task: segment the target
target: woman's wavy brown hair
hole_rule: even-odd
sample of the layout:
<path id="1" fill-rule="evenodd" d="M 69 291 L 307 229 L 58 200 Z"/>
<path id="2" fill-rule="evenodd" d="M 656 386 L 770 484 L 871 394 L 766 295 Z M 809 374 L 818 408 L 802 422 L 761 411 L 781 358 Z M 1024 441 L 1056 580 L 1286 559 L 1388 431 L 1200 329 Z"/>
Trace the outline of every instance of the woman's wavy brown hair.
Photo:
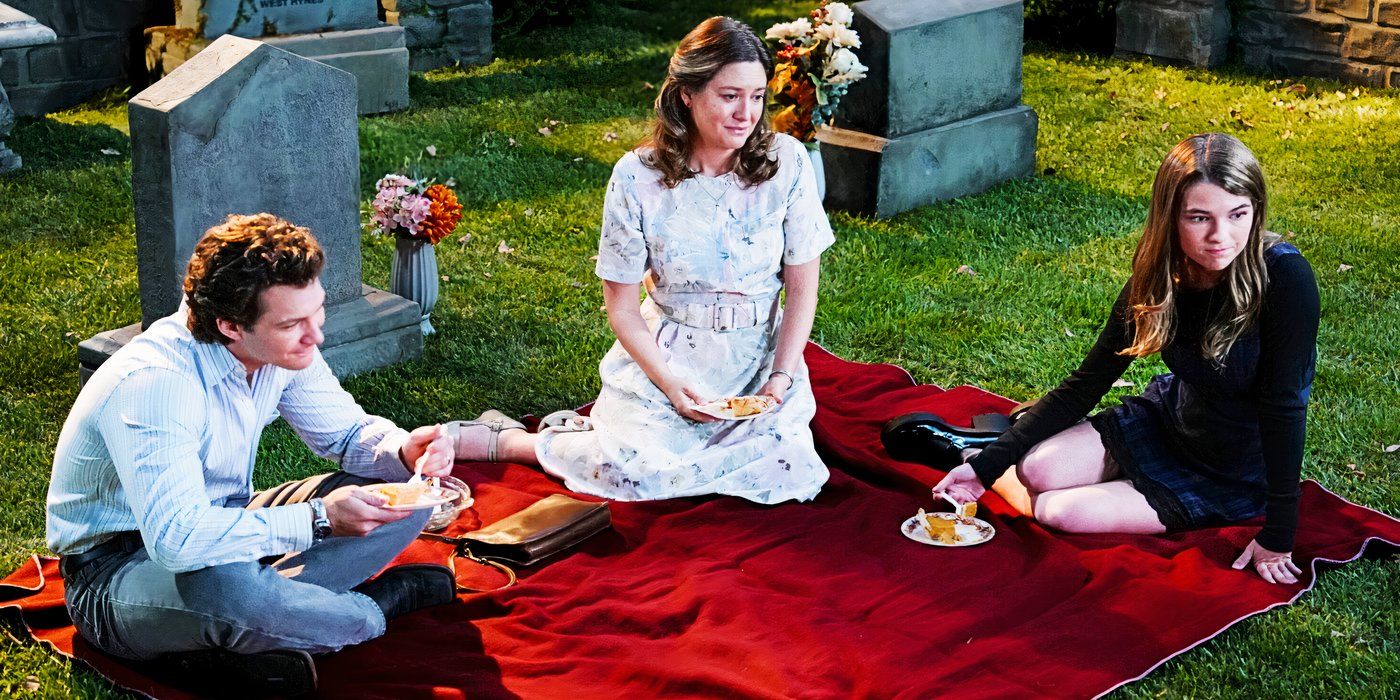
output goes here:
<path id="1" fill-rule="evenodd" d="M 1235 137 L 1215 132 L 1190 136 L 1173 147 L 1159 167 L 1153 185 L 1147 220 L 1134 256 L 1128 301 L 1135 324 L 1134 343 L 1119 354 L 1143 357 L 1160 351 L 1172 338 L 1177 324 L 1176 293 L 1186 274 L 1187 259 L 1179 242 L 1177 224 L 1186 189 L 1199 182 L 1214 184 L 1235 195 L 1249 198 L 1253 205 L 1253 219 L 1246 247 L 1225 271 L 1219 287 L 1229 299 L 1218 317 L 1210 320 L 1201 340 L 1202 355 L 1222 363 L 1237 339 L 1256 322 L 1268 280 L 1263 252 L 1281 239 L 1265 230 L 1267 195 L 1262 168 L 1253 153 Z"/>
<path id="2" fill-rule="evenodd" d="M 268 212 L 252 215 L 229 215 L 225 221 L 210 228 L 196 244 L 184 282 L 184 292 L 189 310 L 187 325 L 195 339 L 202 342 L 227 344 L 232 341 L 218 329 L 217 320 L 222 319 L 250 329 L 261 315 L 260 293 L 274 285 L 303 287 L 319 277 L 324 265 L 323 250 L 307 228 L 297 226 Z"/>
<path id="3" fill-rule="evenodd" d="M 661 172 L 663 183 L 670 189 L 694 175 L 688 164 L 696 134 L 691 112 L 682 98 L 682 92 L 695 93 L 703 90 L 721 69 L 732 63 L 759 62 L 764 68 L 766 79 L 771 81 L 773 74 L 772 58 L 758 36 L 744 23 L 727 17 L 715 16 L 704 21 L 684 37 L 670 60 L 668 72 L 655 103 L 655 117 L 651 133 L 640 145 L 652 149 L 643 158 L 645 164 Z M 768 157 L 773 135 L 765 113 L 739 151 L 734 172 L 746 187 L 770 180 L 778 171 L 778 162 Z"/>

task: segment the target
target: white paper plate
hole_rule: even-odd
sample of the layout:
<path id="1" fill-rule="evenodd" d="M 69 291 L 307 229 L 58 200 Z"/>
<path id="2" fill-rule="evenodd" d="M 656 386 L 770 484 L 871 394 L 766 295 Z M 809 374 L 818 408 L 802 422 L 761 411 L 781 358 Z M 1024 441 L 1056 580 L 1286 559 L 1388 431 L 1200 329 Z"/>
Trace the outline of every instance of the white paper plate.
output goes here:
<path id="1" fill-rule="evenodd" d="M 973 546 L 990 540 L 995 534 L 995 529 L 987 522 L 978 518 L 957 519 L 953 513 L 945 512 L 928 513 L 929 517 L 936 517 L 955 521 L 955 532 L 958 537 L 958 542 L 949 544 L 931 538 L 919 520 L 919 515 L 912 516 L 902 523 L 901 532 L 908 538 L 921 543 L 935 546 L 956 547 Z"/>
<path id="2" fill-rule="evenodd" d="M 461 496 L 461 492 L 450 488 L 439 487 L 431 489 L 415 503 L 411 504 L 381 506 L 387 510 L 414 510 L 429 509 L 452 502 Z M 376 492 L 389 484 L 373 484 L 362 487 L 367 490 Z"/>
<path id="3" fill-rule="evenodd" d="M 767 408 L 755 414 L 740 416 L 733 416 L 725 407 L 726 399 L 718 399 L 707 403 L 696 406 L 696 411 L 724 420 L 742 421 L 750 420 L 769 413 L 776 409 L 779 404 L 774 400 Z"/>

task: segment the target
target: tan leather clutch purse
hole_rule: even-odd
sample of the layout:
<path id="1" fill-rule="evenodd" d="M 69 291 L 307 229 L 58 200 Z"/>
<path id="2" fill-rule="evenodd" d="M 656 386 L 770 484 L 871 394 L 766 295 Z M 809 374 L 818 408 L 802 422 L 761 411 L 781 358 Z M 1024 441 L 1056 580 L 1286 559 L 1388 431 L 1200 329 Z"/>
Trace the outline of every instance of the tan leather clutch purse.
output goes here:
<path id="1" fill-rule="evenodd" d="M 553 494 L 514 514 L 481 529 L 462 535 L 463 542 L 475 556 L 499 559 L 520 565 L 528 566 L 568 548 L 609 527 L 611 523 L 609 504 L 605 502 L 586 502 L 561 494 Z"/>

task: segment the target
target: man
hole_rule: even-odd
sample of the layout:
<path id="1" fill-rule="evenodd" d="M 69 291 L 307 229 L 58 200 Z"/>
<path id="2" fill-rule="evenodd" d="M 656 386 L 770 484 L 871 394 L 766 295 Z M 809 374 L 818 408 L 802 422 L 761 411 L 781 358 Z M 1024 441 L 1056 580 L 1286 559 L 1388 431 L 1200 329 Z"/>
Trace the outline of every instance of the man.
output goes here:
<path id="1" fill-rule="evenodd" d="M 149 667 L 195 682 L 204 693 L 253 692 L 295 694 L 315 688 L 310 654 L 329 652 L 382 635 L 388 618 L 455 599 L 454 577 L 444 566 L 403 565 L 365 582 L 413 541 L 429 511 L 385 509 L 385 499 L 358 487 L 366 483 L 407 480 L 416 464 L 426 476 L 447 475 L 452 468 L 453 440 L 433 425 L 407 433 L 385 419 L 366 414 L 336 381 L 320 354 L 325 296 L 319 280 L 325 257 L 310 232 L 269 214 L 230 216 L 200 239 L 188 266 L 181 310 L 154 323 L 100 367 L 81 391 L 59 437 L 47 504 L 47 540 L 60 557 L 67 607 L 80 634 L 94 646 L 120 658 L 154 661 Z M 253 494 L 252 471 L 262 428 L 280 414 L 316 454 L 338 462 L 341 470 Z"/>

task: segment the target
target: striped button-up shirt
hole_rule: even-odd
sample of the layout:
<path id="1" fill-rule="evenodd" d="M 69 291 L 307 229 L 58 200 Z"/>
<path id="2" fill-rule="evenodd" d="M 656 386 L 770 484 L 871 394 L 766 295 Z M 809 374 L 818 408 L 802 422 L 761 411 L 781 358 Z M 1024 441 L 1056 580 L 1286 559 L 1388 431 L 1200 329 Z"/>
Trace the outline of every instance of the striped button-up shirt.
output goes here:
<path id="1" fill-rule="evenodd" d="M 398 482 L 409 475 L 398 454 L 408 435 L 388 420 L 366 414 L 331 373 L 318 350 L 311 366 L 298 372 L 266 364 L 249 378 L 245 367 L 222 344 L 197 342 L 186 327 L 185 308 L 160 320 L 106 361 L 86 383 L 65 423 L 57 445 L 47 504 L 47 541 L 56 553 L 70 555 L 88 550 L 117 532 L 138 530 L 153 561 L 176 573 L 305 549 L 312 544 L 312 513 L 308 503 L 244 510 L 251 497 L 254 461 L 263 428 L 281 415 L 316 454 L 335 461 L 347 472 Z"/>

